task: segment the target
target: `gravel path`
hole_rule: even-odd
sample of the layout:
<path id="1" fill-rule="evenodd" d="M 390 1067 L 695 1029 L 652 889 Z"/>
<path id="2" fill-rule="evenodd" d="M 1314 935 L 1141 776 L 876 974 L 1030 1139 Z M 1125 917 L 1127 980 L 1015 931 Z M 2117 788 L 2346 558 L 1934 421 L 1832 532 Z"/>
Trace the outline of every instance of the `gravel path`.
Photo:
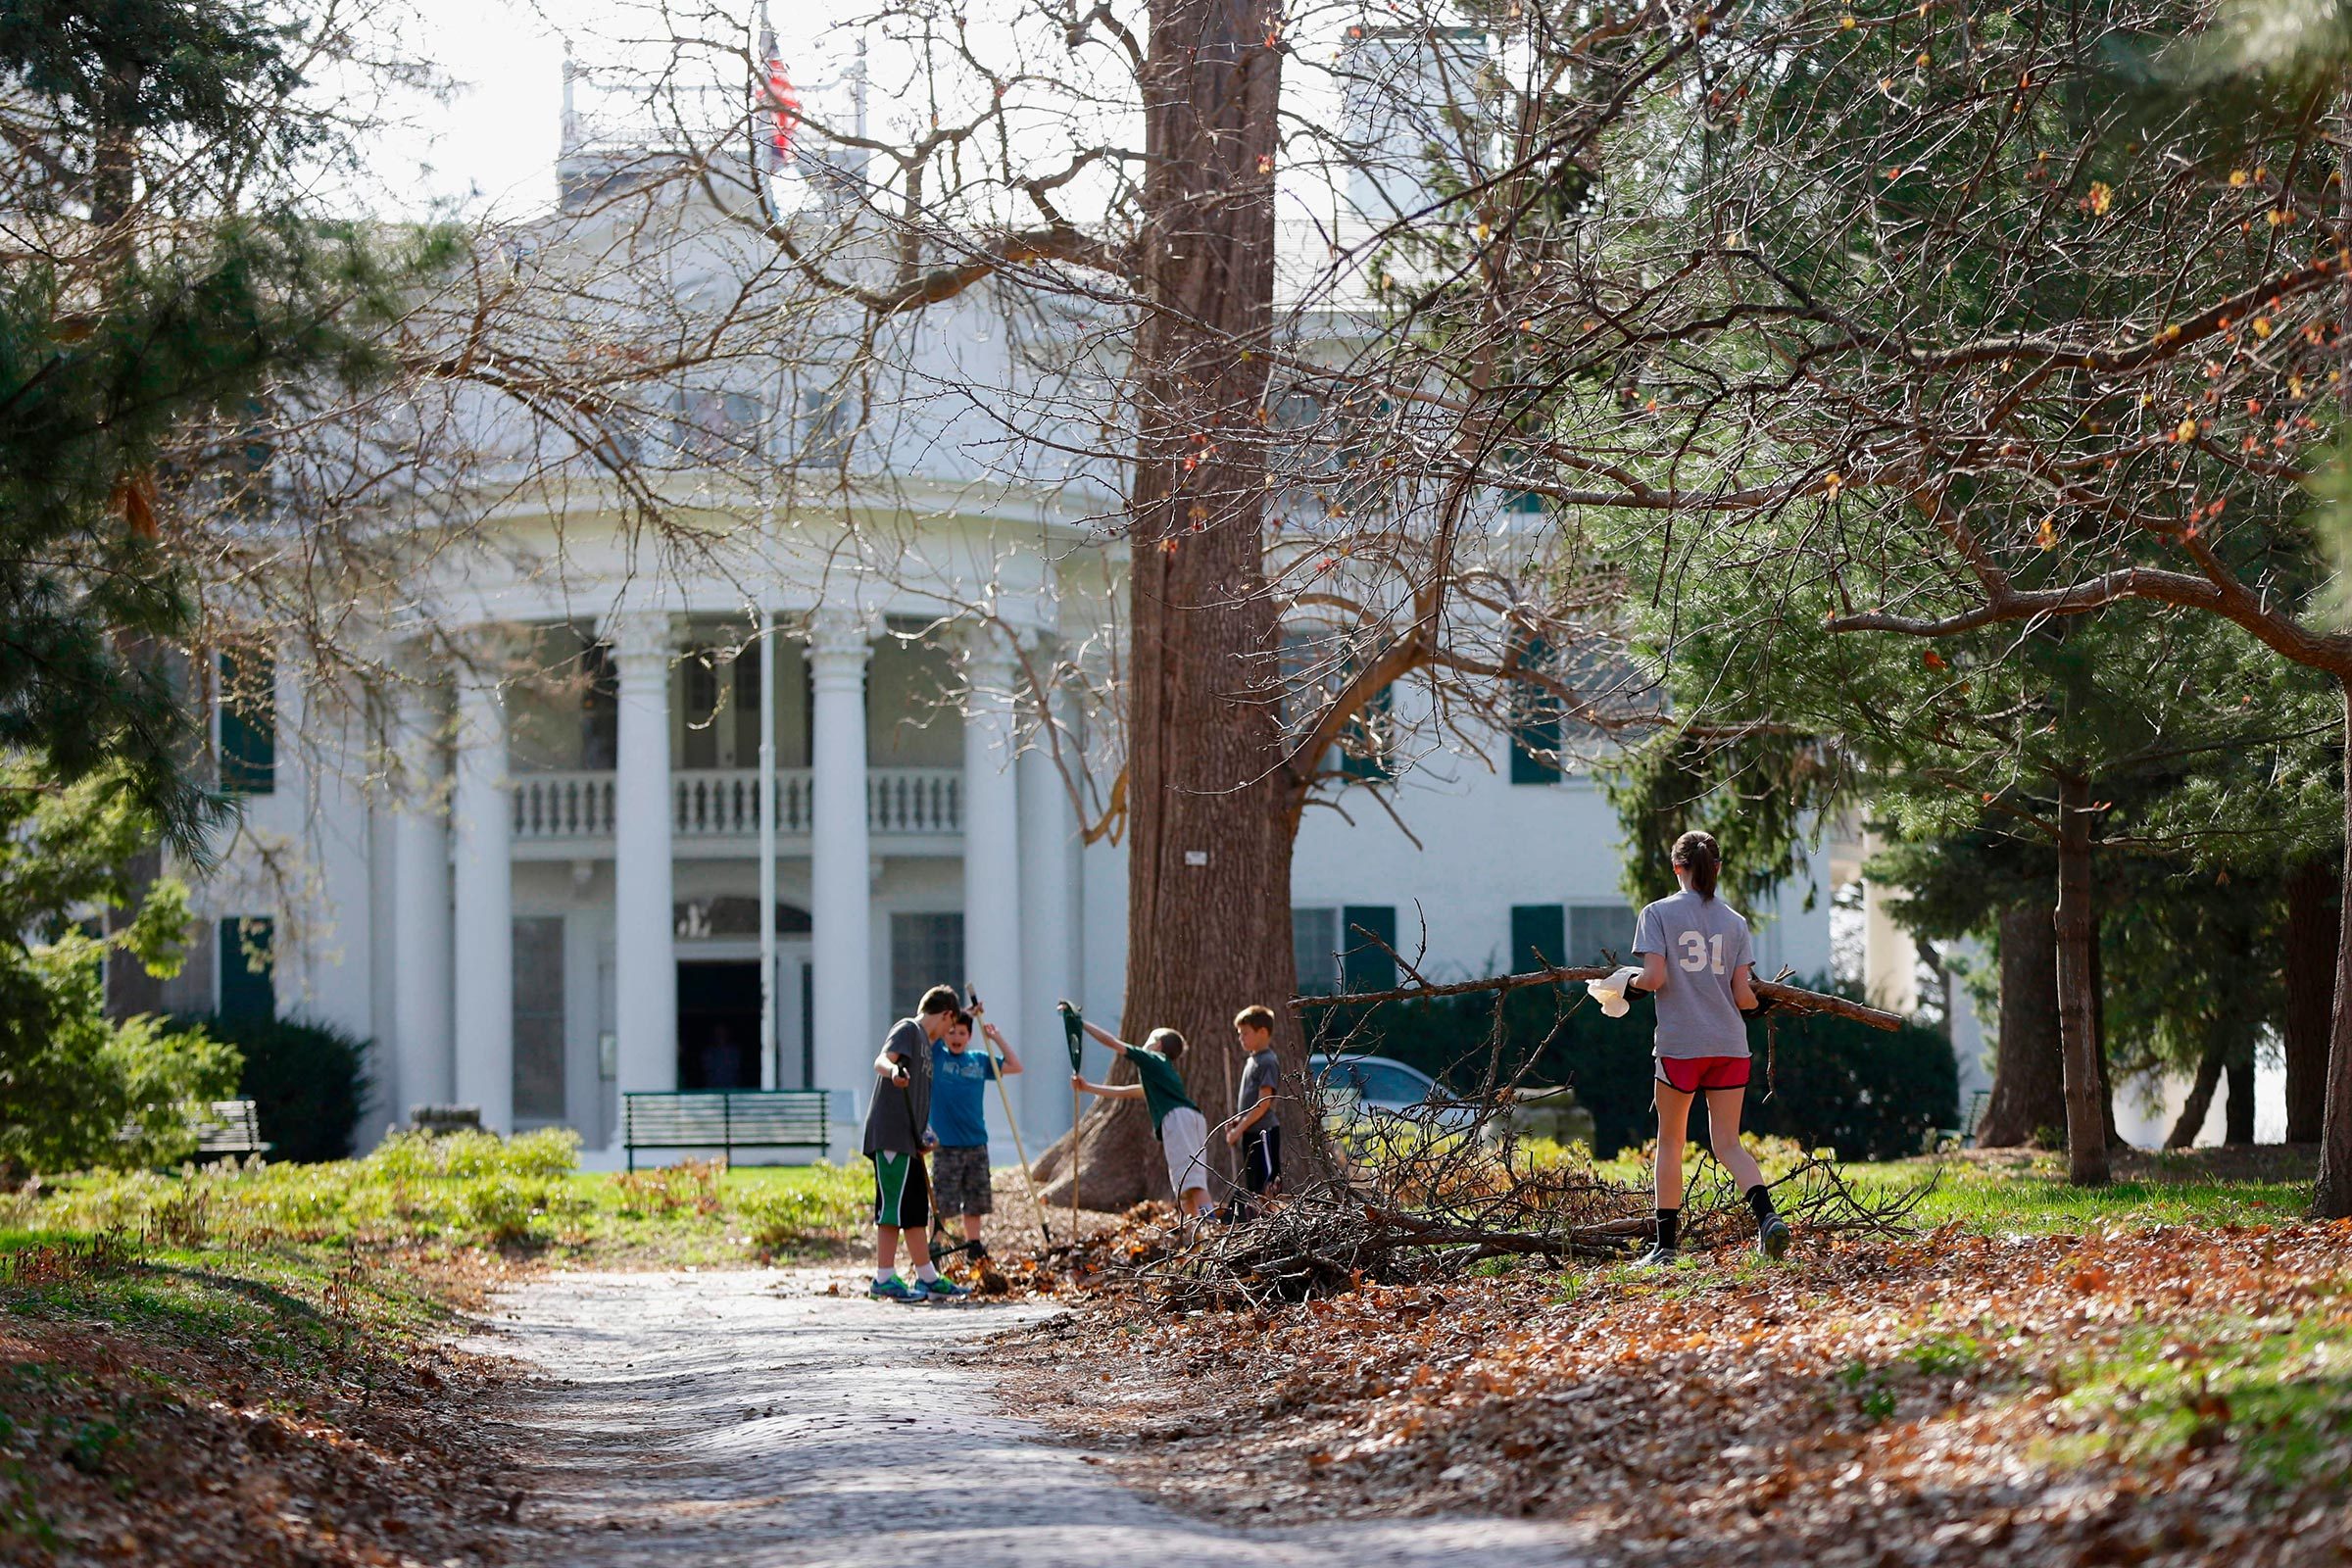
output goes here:
<path id="1" fill-rule="evenodd" d="M 782 1568 L 940 1562 L 967 1568 L 1016 1564 L 1227 1568 L 1326 1561 L 1367 1568 L 1503 1561 L 1517 1568 L 1587 1561 L 1566 1527 L 1487 1520 L 1407 1519 L 1281 1531 L 1239 1531 L 1179 1516 L 1127 1491 L 1036 1426 L 1001 1411 L 982 1365 L 945 1364 L 938 1350 L 1047 1315 L 1038 1304 L 915 1307 L 821 1294 L 827 1276 L 752 1272 L 552 1276 L 495 1300 L 492 1322 L 471 1348 L 519 1357 L 541 1369 L 507 1414 L 514 1451 L 535 1456 L 516 1477 L 525 1488 L 510 1559 L 543 1568 Z"/>

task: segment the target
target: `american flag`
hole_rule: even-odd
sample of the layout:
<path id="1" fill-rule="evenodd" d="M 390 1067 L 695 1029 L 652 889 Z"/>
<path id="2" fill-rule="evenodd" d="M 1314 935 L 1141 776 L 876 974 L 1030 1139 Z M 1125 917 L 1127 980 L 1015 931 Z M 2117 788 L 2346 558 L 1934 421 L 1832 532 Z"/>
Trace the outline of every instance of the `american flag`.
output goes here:
<path id="1" fill-rule="evenodd" d="M 763 93 L 764 111 L 769 119 L 768 142 L 772 156 L 771 169 L 781 170 L 790 166 L 793 136 L 799 118 L 800 103 L 780 55 L 777 40 L 772 28 L 762 26 L 761 45 L 766 74 Z"/>

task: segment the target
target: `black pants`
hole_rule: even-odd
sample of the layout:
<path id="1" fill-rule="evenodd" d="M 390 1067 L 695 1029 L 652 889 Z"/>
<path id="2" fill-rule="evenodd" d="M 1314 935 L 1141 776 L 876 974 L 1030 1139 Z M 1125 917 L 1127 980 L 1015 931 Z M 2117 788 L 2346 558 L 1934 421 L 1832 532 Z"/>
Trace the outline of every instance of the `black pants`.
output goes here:
<path id="1" fill-rule="evenodd" d="M 1252 1196 L 1261 1196 L 1278 1184 L 1280 1175 L 1280 1126 L 1269 1117 L 1266 1122 L 1245 1134 L 1243 1142 L 1243 1174 L 1245 1187 Z"/>

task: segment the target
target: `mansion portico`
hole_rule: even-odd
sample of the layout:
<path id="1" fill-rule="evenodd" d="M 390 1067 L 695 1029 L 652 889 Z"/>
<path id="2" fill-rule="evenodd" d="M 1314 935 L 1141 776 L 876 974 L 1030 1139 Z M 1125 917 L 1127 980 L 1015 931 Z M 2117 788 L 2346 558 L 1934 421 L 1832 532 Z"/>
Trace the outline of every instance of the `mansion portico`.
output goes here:
<path id="1" fill-rule="evenodd" d="M 502 622 L 494 635 L 528 665 L 576 669 L 569 681 L 502 681 L 498 657 L 459 670 L 445 699 L 429 684 L 410 691 L 397 726 L 405 777 L 424 786 L 388 813 L 389 899 L 378 899 L 392 1004 L 376 1032 L 385 1110 L 444 1101 L 477 1105 L 497 1129 L 567 1123 L 594 1149 L 612 1141 L 620 1091 L 738 1087 L 822 1088 L 842 1092 L 835 1120 L 853 1127 L 880 1032 L 924 983 L 972 983 L 1013 1039 L 1043 1038 L 1036 1004 L 1082 991 L 1080 842 L 1070 792 L 1048 748 L 1020 746 L 1019 661 L 999 626 L 922 636 L 928 618 L 788 601 L 766 607 L 778 631 L 765 655 L 744 620 L 660 608 L 624 608 L 592 626 Z M 760 738 L 764 721 L 775 745 L 773 1049 L 761 1049 Z M 1067 1096 L 1055 1074 L 1021 1108 L 1046 1132 L 1067 1122 Z"/>

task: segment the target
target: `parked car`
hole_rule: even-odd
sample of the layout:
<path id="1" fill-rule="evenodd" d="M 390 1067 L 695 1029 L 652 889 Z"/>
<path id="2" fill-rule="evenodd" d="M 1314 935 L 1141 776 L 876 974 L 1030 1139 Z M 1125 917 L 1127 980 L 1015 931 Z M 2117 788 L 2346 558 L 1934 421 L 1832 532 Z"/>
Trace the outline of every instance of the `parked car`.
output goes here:
<path id="1" fill-rule="evenodd" d="M 1455 1099 L 1430 1075 L 1404 1062 L 1379 1055 L 1345 1055 L 1335 1059 L 1319 1052 L 1308 1058 L 1308 1071 L 1322 1087 L 1328 1114 L 1349 1123 L 1369 1117 L 1396 1118 L 1434 1128 L 1465 1128 L 1476 1122 L 1475 1108 Z"/>

